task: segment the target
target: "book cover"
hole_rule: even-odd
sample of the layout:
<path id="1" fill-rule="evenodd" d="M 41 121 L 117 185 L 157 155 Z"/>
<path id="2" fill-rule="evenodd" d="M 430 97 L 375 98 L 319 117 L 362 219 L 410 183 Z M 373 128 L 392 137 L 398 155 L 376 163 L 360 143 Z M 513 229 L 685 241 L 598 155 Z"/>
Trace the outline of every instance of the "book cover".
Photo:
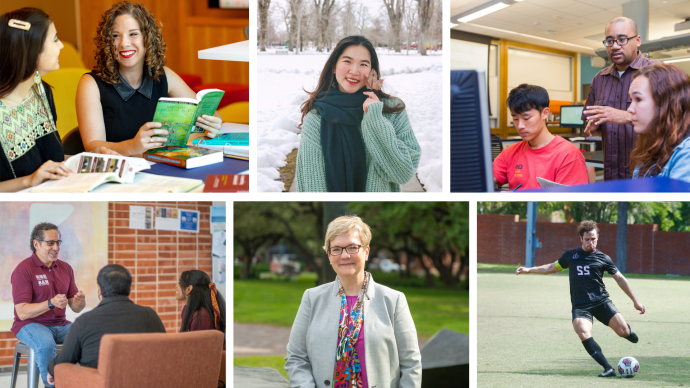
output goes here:
<path id="1" fill-rule="evenodd" d="M 216 163 L 222 162 L 223 158 L 223 152 L 194 146 L 181 146 L 183 147 L 168 146 L 149 150 L 143 154 L 144 159 L 154 162 L 163 163 L 183 168 L 189 169 Z"/>
<path id="2" fill-rule="evenodd" d="M 200 91 L 197 95 L 197 99 L 200 100 L 194 117 L 190 124 L 192 125 L 192 132 L 202 132 L 206 131 L 202 128 L 196 127 L 197 118 L 203 115 L 213 116 L 218 108 L 218 107 L 225 92 L 218 89 L 208 89 Z"/>
<path id="3" fill-rule="evenodd" d="M 231 174 L 227 175 L 211 174 L 207 176 L 204 188 L 204 192 L 249 192 L 249 175 L 245 174 Z"/>
<path id="4" fill-rule="evenodd" d="M 168 130 L 168 138 L 164 145 L 165 147 L 170 146 L 177 147 L 186 145 L 188 140 L 197 109 L 197 104 L 191 101 L 175 101 L 164 99 L 159 99 L 154 116 L 152 121 L 162 123 L 161 129 Z"/>
<path id="5" fill-rule="evenodd" d="M 220 134 L 213 138 L 209 138 L 203 137 L 194 139 L 193 142 L 194 145 L 202 146 L 211 145 L 217 145 L 224 146 L 222 145 L 243 146 L 249 146 L 249 134 L 246 132 L 228 132 Z"/>

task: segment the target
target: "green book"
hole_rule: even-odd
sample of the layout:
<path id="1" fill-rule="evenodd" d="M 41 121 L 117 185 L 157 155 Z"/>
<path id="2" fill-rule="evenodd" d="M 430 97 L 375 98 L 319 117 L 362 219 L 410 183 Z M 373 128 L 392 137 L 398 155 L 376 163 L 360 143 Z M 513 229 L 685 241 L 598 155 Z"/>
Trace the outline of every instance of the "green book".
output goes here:
<path id="1" fill-rule="evenodd" d="M 162 123 L 161 129 L 168 130 L 168 141 L 163 144 L 163 146 L 174 146 L 179 147 L 187 144 L 189 137 L 192 132 L 204 132 L 204 129 L 195 126 L 198 116 L 207 115 L 212 116 L 215 112 L 225 92 L 217 89 L 205 89 L 196 94 L 197 99 L 187 98 L 160 98 L 152 121 Z"/>

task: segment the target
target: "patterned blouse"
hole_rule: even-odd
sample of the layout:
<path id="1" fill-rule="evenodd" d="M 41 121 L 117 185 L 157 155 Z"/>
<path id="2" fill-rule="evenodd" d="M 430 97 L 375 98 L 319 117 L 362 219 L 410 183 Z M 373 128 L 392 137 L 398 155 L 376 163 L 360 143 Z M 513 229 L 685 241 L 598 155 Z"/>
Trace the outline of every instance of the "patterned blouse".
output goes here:
<path id="1" fill-rule="evenodd" d="M 44 163 L 49 160 L 59 162 L 64 160 L 64 150 L 55 125 L 56 119 L 55 108 L 50 87 L 43 83 L 37 87 L 33 87 L 31 95 L 15 107 L 11 108 L 0 102 L 0 144 L 2 151 L 0 158 L 0 182 L 29 175 L 33 173 Z"/>

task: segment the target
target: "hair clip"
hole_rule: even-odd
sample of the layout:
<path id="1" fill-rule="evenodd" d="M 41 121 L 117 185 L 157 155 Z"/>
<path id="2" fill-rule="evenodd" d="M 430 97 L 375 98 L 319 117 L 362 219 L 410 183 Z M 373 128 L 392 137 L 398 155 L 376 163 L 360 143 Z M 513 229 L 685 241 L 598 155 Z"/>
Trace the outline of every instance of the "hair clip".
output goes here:
<path id="1" fill-rule="evenodd" d="M 8 24 L 11 27 L 28 31 L 31 27 L 31 23 L 15 19 L 11 19 Z"/>

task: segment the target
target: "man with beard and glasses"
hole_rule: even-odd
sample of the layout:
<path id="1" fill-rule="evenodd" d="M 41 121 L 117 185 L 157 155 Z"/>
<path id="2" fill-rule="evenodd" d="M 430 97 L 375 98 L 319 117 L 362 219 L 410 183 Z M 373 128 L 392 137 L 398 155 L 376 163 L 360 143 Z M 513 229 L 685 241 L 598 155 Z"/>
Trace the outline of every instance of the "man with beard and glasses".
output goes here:
<path id="1" fill-rule="evenodd" d="M 602 323 L 612 328 L 617 335 L 624 338 L 633 343 L 638 343 L 638 337 L 632 330 L 610 299 L 602 280 L 603 272 L 608 272 L 621 288 L 631 299 L 635 309 L 639 310 L 641 315 L 645 313 L 645 306 L 637 301 L 627 280 L 618 270 L 610 257 L 596 249 L 599 233 L 598 227 L 594 221 L 584 221 L 577 227 L 582 246 L 565 252 L 556 262 L 537 267 L 527 268 L 521 267 L 516 270 L 516 274 L 553 274 L 569 267 L 569 277 L 572 308 L 572 324 L 588 354 L 604 368 L 604 372 L 597 376 L 602 377 L 615 377 L 616 373 L 603 354 L 601 348 L 594 340 L 591 334 L 594 317 Z"/>
<path id="2" fill-rule="evenodd" d="M 631 154 L 635 144 L 636 134 L 633 129 L 631 115 L 627 110 L 631 102 L 628 92 L 635 72 L 642 67 L 660 62 L 646 58 L 638 49 L 641 44 L 641 38 L 638 34 L 636 23 L 631 19 L 624 17 L 617 17 L 609 22 L 605 31 L 605 39 L 603 43 L 606 47 L 609 58 L 614 64 L 599 71 L 592 81 L 581 119 L 588 121 L 584 132 L 590 135 L 592 131 L 600 129 L 602 133 L 604 160 L 604 180 L 632 179 L 632 173 L 629 167 Z"/>
<path id="3" fill-rule="evenodd" d="M 66 306 L 76 313 L 82 312 L 86 304 L 84 293 L 77 288 L 72 267 L 67 263 L 58 259 L 61 242 L 58 227 L 50 223 L 40 223 L 34 227 L 30 237 L 30 247 L 34 254 L 19 263 L 11 275 L 11 279 L 14 308 L 14 320 L 11 330 L 20 341 L 34 350 L 36 362 L 46 388 L 52 388 L 47 379 L 47 364 L 56 356 L 56 344 L 63 343 L 71 324 L 66 318 Z"/>

